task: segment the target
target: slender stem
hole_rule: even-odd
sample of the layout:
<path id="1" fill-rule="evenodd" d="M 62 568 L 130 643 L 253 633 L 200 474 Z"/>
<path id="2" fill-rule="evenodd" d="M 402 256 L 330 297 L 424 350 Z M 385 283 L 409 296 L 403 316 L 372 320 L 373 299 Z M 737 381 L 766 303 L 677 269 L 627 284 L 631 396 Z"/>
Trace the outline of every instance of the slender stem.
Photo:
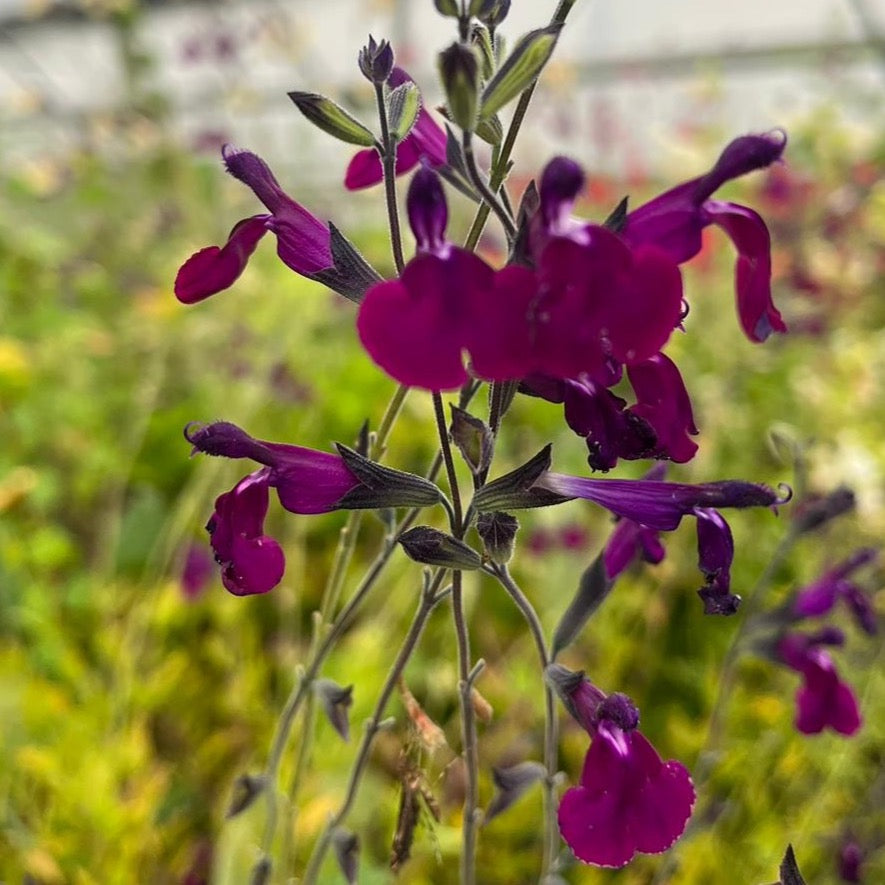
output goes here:
<path id="1" fill-rule="evenodd" d="M 544 836 L 541 881 L 554 870 L 559 844 L 559 833 L 557 819 L 556 777 L 558 766 L 558 727 L 553 692 L 544 680 L 545 703 L 544 763 L 547 770 L 544 795 Z M 536 644 L 543 673 L 550 662 L 550 655 L 539 616 L 528 599 L 512 578 L 505 565 L 490 567 L 487 572 L 497 578 L 519 608 L 528 625 Z"/>
<path id="2" fill-rule="evenodd" d="M 536 81 L 523 91 L 520 97 L 496 162 L 493 166 L 490 174 L 489 189 L 496 194 L 508 174 L 510 158 L 519 131 L 523 122 L 536 86 Z M 484 228 L 490 210 L 488 204 L 483 201 L 478 208 L 465 242 L 465 248 L 469 250 L 475 249 Z M 576 0 L 560 0 L 551 19 L 551 25 L 564 23 Z"/>
<path id="3" fill-rule="evenodd" d="M 487 205 L 495 212 L 505 231 L 509 243 L 512 243 L 516 235 L 516 227 L 512 219 L 493 191 L 485 181 L 477 165 L 472 142 L 472 133 L 466 129 L 463 133 L 463 148 L 468 171 L 471 181 Z"/>
<path id="4" fill-rule="evenodd" d="M 377 733 L 391 695 L 417 645 L 430 614 L 439 600 L 437 591 L 445 573 L 445 569 L 438 569 L 433 579 L 424 590 L 416 615 L 385 681 L 371 717 L 367 723 L 357 756 L 351 770 L 345 797 L 341 805 L 327 823 L 313 850 L 302 881 L 304 885 L 316 882 L 323 861 L 330 845 L 333 833 L 342 823 L 351 810 L 368 761 L 372 744 Z"/>
<path id="5" fill-rule="evenodd" d="M 452 454 L 447 423 L 441 394 L 437 390 L 432 394 L 437 427 L 441 448 L 451 492 L 454 512 L 451 529 L 454 535 L 460 539 L 462 532 L 462 507 L 459 488 Z"/>
<path id="6" fill-rule="evenodd" d="M 401 274 L 405 265 L 404 259 L 396 197 L 395 171 L 396 153 L 396 143 L 390 132 L 385 101 L 383 84 L 376 84 L 375 89 L 382 139 L 380 150 L 382 162 L 386 201 L 392 250 L 397 273 Z"/>
<path id="7" fill-rule="evenodd" d="M 472 700 L 473 684 L 469 635 L 464 614 L 462 586 L 462 572 L 454 571 L 452 577 L 452 605 L 459 660 L 459 688 L 462 724 L 462 744 L 466 767 L 467 780 L 462 822 L 463 844 L 461 860 L 461 885 L 475 885 L 475 873 L 476 834 L 478 821 L 478 743 L 475 712 Z"/>

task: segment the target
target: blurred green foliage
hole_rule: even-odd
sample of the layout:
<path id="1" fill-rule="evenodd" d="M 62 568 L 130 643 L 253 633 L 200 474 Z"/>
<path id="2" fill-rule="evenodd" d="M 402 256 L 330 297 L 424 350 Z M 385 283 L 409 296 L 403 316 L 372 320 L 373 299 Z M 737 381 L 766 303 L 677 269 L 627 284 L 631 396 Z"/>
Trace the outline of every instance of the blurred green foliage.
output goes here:
<path id="1" fill-rule="evenodd" d="M 345 516 L 295 517 L 272 507 L 268 530 L 284 544 L 289 565 L 282 585 L 265 597 L 237 599 L 224 592 L 214 572 L 206 592 L 189 600 L 179 578 L 191 543 L 207 547 L 202 529 L 214 499 L 244 472 L 243 465 L 189 458 L 181 428 L 190 420 L 230 419 L 259 436 L 326 449 L 334 439 L 351 443 L 365 418 L 376 424 L 394 387 L 359 350 L 353 331 L 353 306 L 288 272 L 265 244 L 233 290 L 187 309 L 173 299 L 170 281 L 187 253 L 223 238 L 235 220 L 253 211 L 247 194 L 218 170 L 163 147 L 114 161 L 86 155 L 0 178 L 0 430 L 0 879 L 43 883 L 244 882 L 256 858 L 264 812 L 261 801 L 230 823 L 223 820 L 232 784 L 240 773 L 261 771 L 276 719 L 310 639 L 311 624 Z M 732 304 L 732 252 L 716 236 L 686 275 L 691 314 L 670 348 L 690 387 L 701 432 L 699 456 L 670 475 L 690 482 L 730 477 L 797 483 L 797 492 L 826 491 L 845 481 L 859 492 L 859 511 L 802 540 L 774 576 L 773 600 L 856 547 L 882 538 L 885 405 L 885 190 L 882 143 L 858 143 L 826 114 L 793 134 L 788 180 L 754 181 L 738 192 L 770 217 L 775 242 L 776 297 L 794 334 L 754 347 L 739 334 Z M 674 882 L 771 882 L 789 840 L 810 883 L 836 882 L 835 853 L 849 831 L 869 849 L 868 882 L 885 881 L 883 838 L 885 697 L 882 644 L 853 635 L 838 664 L 861 698 L 866 725 L 856 738 L 798 736 L 791 726 L 795 675 L 757 660 L 743 660 L 711 778 L 705 783 L 695 830 L 673 848 Z M 720 665 L 739 621 L 701 615 L 692 527 L 669 536 L 665 562 L 627 574 L 564 660 L 606 689 L 630 693 L 643 711 L 643 729 L 664 756 L 696 765 L 719 689 Z M 406 674 L 409 688 L 449 741 L 432 756 L 416 741 L 399 698 L 389 707 L 398 725 L 380 736 L 350 824 L 362 838 L 361 882 L 385 882 L 404 761 L 418 762 L 441 807 L 440 823 L 423 814 L 403 879 L 412 882 L 454 882 L 464 779 L 458 765 L 457 673 L 449 612 L 436 613 Z M 497 585 L 475 577 L 467 592 L 474 651 L 489 664 L 478 685 L 495 714 L 481 729 L 482 801 L 491 797 L 490 767 L 540 757 L 542 692 L 535 651 L 520 616 Z M 576 501 L 554 510 L 524 514 L 515 573 L 551 630 L 584 569 L 606 537 L 608 517 Z M 399 554 L 323 674 L 356 688 L 351 720 L 357 736 L 417 601 L 418 571 Z M 353 752 L 323 720 L 284 841 L 302 862 L 320 828 L 341 799 Z M 540 794 L 536 789 L 480 833 L 479 881 L 532 882 L 540 857 Z M 497 470 L 526 458 L 552 438 L 558 470 L 584 471 L 584 444 L 565 429 L 559 407 L 520 397 L 506 420 Z M 738 548 L 732 586 L 745 594 L 766 565 L 791 519 L 788 507 L 780 515 L 746 511 L 731 518 Z M 390 443 L 390 463 L 421 472 L 435 451 L 430 398 L 413 391 Z M 569 882 L 651 883 L 664 860 L 643 857 L 618 873 L 572 868 Z M 574 783 L 586 748 L 586 734 L 564 722 L 560 765 Z M 350 574 L 351 585 L 381 542 L 382 525 L 367 516 Z M 578 526 L 584 544 L 532 554 L 530 541 Z M 383 231 L 348 231 L 378 266 L 389 268 Z M 603 200 L 583 208 L 599 219 L 612 207 Z M 798 481 L 788 451 L 803 452 Z M 288 784 L 297 747 L 292 747 L 282 777 Z M 323 881 L 339 881 L 331 859 Z"/>

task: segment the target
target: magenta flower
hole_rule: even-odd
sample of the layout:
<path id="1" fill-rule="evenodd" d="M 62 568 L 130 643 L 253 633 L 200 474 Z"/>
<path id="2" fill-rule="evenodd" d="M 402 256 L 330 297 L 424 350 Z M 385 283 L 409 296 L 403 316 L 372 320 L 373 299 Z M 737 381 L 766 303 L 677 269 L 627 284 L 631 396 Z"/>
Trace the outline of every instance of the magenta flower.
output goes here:
<path id="1" fill-rule="evenodd" d="M 412 130 L 396 148 L 396 175 L 402 175 L 414 169 L 422 159 L 435 168 L 446 165 L 446 134 L 434 120 L 426 109 L 422 106 Z M 360 150 L 351 160 L 345 175 L 345 187 L 349 190 L 363 189 L 379 183 L 383 180 L 383 170 L 380 158 L 375 148 Z M 402 68 L 394 67 L 388 80 L 390 87 L 394 88 L 413 80 Z"/>
<path id="2" fill-rule="evenodd" d="M 226 589 L 234 595 L 241 596 L 265 593 L 277 585 L 282 578 L 285 568 L 285 558 L 278 541 L 264 534 L 263 525 L 268 507 L 268 488 L 271 470 L 264 468 L 239 480 L 231 491 L 221 495 L 216 499 L 214 512 L 206 526 L 216 560 L 221 567 L 222 582 Z"/>
<path id="3" fill-rule="evenodd" d="M 695 800 L 695 791 L 688 771 L 681 763 L 671 760 L 664 763 L 648 740 L 637 729 L 639 718 L 638 711 L 629 698 L 618 693 L 606 696 L 579 673 L 570 673 L 556 664 L 548 668 L 548 677 L 572 714 L 591 736 L 592 742 L 585 758 L 579 785 L 566 791 L 559 804 L 558 817 L 561 834 L 577 858 L 585 863 L 606 867 L 623 867 L 639 852 L 655 854 L 667 850 L 684 831 Z"/>
<path id="4" fill-rule="evenodd" d="M 849 685 L 841 681 L 832 658 L 820 646 L 824 644 L 841 644 L 842 636 L 838 630 L 829 629 L 813 636 L 796 633 L 788 633 L 781 637 L 777 647 L 777 655 L 786 665 L 802 675 L 803 682 L 796 694 L 797 711 L 795 725 L 798 731 L 807 734 L 817 734 L 827 727 L 846 736 L 853 735 L 860 727 L 862 723 L 857 701 Z"/>
<path id="5" fill-rule="evenodd" d="M 819 579 L 798 592 L 792 605 L 792 613 L 797 619 L 819 617 L 829 613 L 841 598 L 845 602 L 860 627 L 870 635 L 874 635 L 878 629 L 875 612 L 866 594 L 858 587 L 847 579 L 854 571 L 871 562 L 877 557 L 878 553 L 874 548 L 862 548 L 851 557 L 823 574 Z"/>
<path id="6" fill-rule="evenodd" d="M 468 379 L 461 352 L 472 342 L 474 307 L 491 293 L 495 278 L 493 270 L 476 256 L 445 241 L 447 214 L 445 197 L 437 174 L 425 166 L 413 176 L 407 199 L 409 220 L 417 241 L 418 254 L 405 268 L 400 279 L 378 283 L 370 288 L 361 304 L 356 325 L 360 338 L 371 358 L 386 372 L 401 383 L 433 390 L 455 389 Z"/>
<path id="7" fill-rule="evenodd" d="M 688 261 L 701 250 L 701 231 L 710 224 L 717 224 L 729 236 L 737 249 L 736 280 L 737 309 L 743 331 L 751 341 L 762 342 L 773 332 L 786 332 L 786 326 L 772 301 L 770 286 L 771 270 L 770 237 L 763 219 L 753 210 L 737 204 L 709 199 L 723 183 L 754 170 L 766 167 L 780 158 L 786 144 L 786 135 L 781 131 L 762 135 L 748 135 L 736 139 L 727 146 L 714 166 L 708 173 L 677 186 L 628 214 L 622 235 L 630 246 L 654 244 L 663 249 L 678 263 Z"/>
<path id="8" fill-rule="evenodd" d="M 653 457 L 671 460 L 677 463 L 685 463 L 693 458 L 698 446 L 690 437 L 699 434 L 694 422 L 691 403 L 679 370 L 673 362 L 663 354 L 659 353 L 646 360 L 629 365 L 627 369 L 628 377 L 638 401 L 629 411 L 637 418 L 643 420 L 653 429 L 656 439 Z"/>
<path id="9" fill-rule="evenodd" d="M 346 496 L 361 486 L 361 480 L 346 466 L 342 456 L 297 446 L 254 439 L 237 426 L 225 421 L 199 427 L 190 424 L 185 430 L 185 436 L 193 446 L 195 452 L 232 458 L 248 458 L 266 466 L 265 485 L 276 489 L 282 506 L 291 512 L 299 514 L 320 514 L 348 506 Z"/>
<path id="10" fill-rule="evenodd" d="M 210 246 L 192 255 L 179 270 L 175 282 L 175 296 L 185 304 L 195 303 L 229 287 L 240 276 L 259 241 L 267 231 L 275 232 L 278 242 L 278 255 L 285 264 L 297 273 L 318 280 L 323 271 L 334 271 L 329 227 L 289 197 L 282 189 L 267 165 L 255 154 L 225 145 L 222 150 L 227 172 L 248 185 L 270 212 L 245 219 L 236 223 L 224 247 Z"/>

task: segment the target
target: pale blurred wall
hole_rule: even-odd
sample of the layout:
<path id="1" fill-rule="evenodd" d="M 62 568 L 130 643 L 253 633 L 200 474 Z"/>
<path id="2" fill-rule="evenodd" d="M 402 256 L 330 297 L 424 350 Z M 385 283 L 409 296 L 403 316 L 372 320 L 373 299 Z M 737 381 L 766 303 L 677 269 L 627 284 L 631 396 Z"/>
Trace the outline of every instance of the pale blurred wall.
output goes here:
<path id="1" fill-rule="evenodd" d="M 728 133 L 781 126 L 821 101 L 837 101 L 851 113 L 848 95 L 885 89 L 885 0 L 742 0 L 578 0 L 565 30 L 555 65 L 547 74 L 518 157 L 529 165 L 555 150 L 568 152 L 591 164 L 619 171 L 636 164 L 651 169 L 667 157 L 676 130 L 702 126 L 720 127 Z M 248 2 L 153 5 L 146 9 L 136 31 L 137 42 L 157 63 L 142 85 L 170 99 L 172 135 L 184 144 L 209 151 L 221 138 L 252 147 L 318 189 L 339 178 L 351 150 L 333 143 L 301 120 L 284 93 L 294 88 L 325 92 L 371 116 L 370 93 L 355 67 L 355 54 L 368 33 L 396 40 L 400 58 L 422 84 L 429 104 L 441 101 L 432 58 L 453 37 L 452 24 L 436 15 L 431 0 L 255 0 Z M 0 27 L 0 157 L 6 165 L 27 162 L 47 151 L 63 151 L 94 135 L 108 111 L 123 102 L 126 92 L 113 27 L 102 21 L 27 21 L 19 16 L 30 0 L 0 0 L 0 15 L 13 16 Z M 516 1 L 503 31 L 512 37 L 546 22 L 556 3 Z"/>

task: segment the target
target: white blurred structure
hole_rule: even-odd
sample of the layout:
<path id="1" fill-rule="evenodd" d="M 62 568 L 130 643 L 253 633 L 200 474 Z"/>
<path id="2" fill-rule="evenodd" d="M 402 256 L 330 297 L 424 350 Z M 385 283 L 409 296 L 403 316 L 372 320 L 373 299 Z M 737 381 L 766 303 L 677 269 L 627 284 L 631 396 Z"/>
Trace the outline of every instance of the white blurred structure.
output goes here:
<path id="1" fill-rule="evenodd" d="M 850 116 L 850 95 L 885 91 L 885 0 L 617 0 L 577 0 L 564 32 L 556 60 L 543 79 L 517 159 L 532 164 L 553 150 L 570 153 L 590 164 L 622 171 L 634 164 L 653 169 L 668 152 L 674 129 L 719 126 L 724 135 L 782 125 L 822 102 L 838 102 Z M 246 0 L 242 2 L 147 4 L 130 37 L 154 62 L 137 89 L 166 97 L 173 135 L 187 145 L 209 145 L 224 138 L 254 149 L 318 187 L 340 177 L 350 151 L 313 129 L 290 104 L 285 92 L 295 88 L 326 93 L 372 122 L 371 92 L 355 66 L 356 53 L 369 34 L 393 39 L 399 61 L 415 75 L 431 105 L 442 100 L 433 69 L 434 54 L 453 39 L 453 22 L 438 17 L 430 0 Z M 120 34 L 110 23 L 71 16 L 30 21 L 21 17 L 34 0 L 0 0 L 0 156 L 6 165 L 75 146 L 130 95 L 122 61 Z M 548 21 L 556 0 L 516 0 L 502 31 L 511 38 Z"/>

